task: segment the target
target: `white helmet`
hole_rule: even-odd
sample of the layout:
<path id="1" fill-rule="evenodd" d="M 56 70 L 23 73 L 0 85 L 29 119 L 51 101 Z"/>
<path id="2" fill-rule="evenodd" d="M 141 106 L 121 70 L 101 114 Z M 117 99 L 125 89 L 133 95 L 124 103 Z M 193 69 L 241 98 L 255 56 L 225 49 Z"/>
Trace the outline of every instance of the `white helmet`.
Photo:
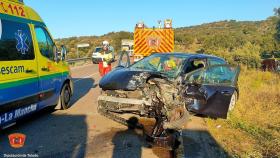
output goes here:
<path id="1" fill-rule="evenodd" d="M 107 41 L 103 41 L 102 44 L 104 46 L 109 46 L 109 42 Z"/>

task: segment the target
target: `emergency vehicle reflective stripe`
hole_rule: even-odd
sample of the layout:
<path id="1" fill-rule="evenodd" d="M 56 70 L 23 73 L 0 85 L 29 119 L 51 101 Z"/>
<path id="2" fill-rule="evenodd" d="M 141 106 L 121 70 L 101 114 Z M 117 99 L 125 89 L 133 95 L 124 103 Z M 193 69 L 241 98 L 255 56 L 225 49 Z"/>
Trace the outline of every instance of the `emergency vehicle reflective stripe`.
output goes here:
<path id="1" fill-rule="evenodd" d="M 8 88 L 15 87 L 17 86 L 26 84 L 34 82 L 38 80 L 39 80 L 39 77 L 34 77 L 36 78 L 31 78 L 22 80 L 18 80 L 10 82 L 8 82 L 0 83 L 0 90 Z M 57 77 L 61 77 L 61 73 L 58 73 L 49 75 L 41 76 L 40 75 L 40 79 L 42 79 L 48 79 Z M 62 76 L 68 76 L 69 74 L 69 72 L 64 72 Z"/>
<path id="2" fill-rule="evenodd" d="M 150 29 L 144 28 L 146 29 L 140 28 L 135 28 L 135 32 L 134 37 L 135 35 L 134 42 L 134 51 L 135 55 L 140 55 L 147 56 L 151 54 L 149 53 L 156 52 L 173 52 L 174 50 L 174 31 L 171 29 Z M 148 43 L 150 42 L 155 42 L 153 43 Z M 153 44 L 154 45 L 149 45 L 149 44 Z"/>
<path id="3" fill-rule="evenodd" d="M 8 104 L 18 99 L 20 100 L 25 98 L 30 97 L 30 94 L 39 94 L 43 93 L 39 86 L 38 87 L 39 82 L 48 82 L 54 85 L 53 88 L 57 89 L 61 89 L 61 87 L 56 87 L 61 85 L 59 84 L 52 83 L 53 79 L 54 81 L 54 77 L 57 82 L 64 79 L 69 77 L 69 72 L 64 72 L 63 74 L 59 73 L 50 75 L 42 76 L 38 77 L 15 81 L 2 83 L 0 85 L 0 109 L 3 108 L 3 104 Z M 55 94 L 60 94 L 56 90 Z M 42 96 L 43 97 L 46 95 Z M 22 104 L 25 105 L 27 104 Z"/>
<path id="4" fill-rule="evenodd" d="M 51 97 L 55 93 L 54 89 L 50 89 L 50 90 L 43 92 L 38 93 L 31 96 L 27 96 L 17 100 L 9 102 L 9 103 L 0 104 L 0 114 L 11 111 L 13 109 L 15 109 L 20 108 L 24 106 L 33 104 L 38 102 L 41 101 L 45 100 Z"/>

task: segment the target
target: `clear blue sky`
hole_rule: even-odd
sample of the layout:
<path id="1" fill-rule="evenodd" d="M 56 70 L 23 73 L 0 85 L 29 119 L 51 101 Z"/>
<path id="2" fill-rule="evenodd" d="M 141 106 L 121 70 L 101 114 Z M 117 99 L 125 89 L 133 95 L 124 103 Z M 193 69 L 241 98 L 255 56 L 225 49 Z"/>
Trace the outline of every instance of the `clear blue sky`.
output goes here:
<path id="1" fill-rule="evenodd" d="M 142 19 L 148 26 L 154 26 L 157 24 L 157 20 L 169 18 L 173 19 L 173 27 L 179 27 L 190 26 L 205 23 L 223 20 L 228 20 L 232 19 L 237 20 L 263 20 L 272 15 L 273 15 L 273 8 L 280 7 L 280 0 L 198 0 L 116 0 L 37 0 L 25 0 L 25 3 L 35 9 L 43 19 L 54 37 L 59 38 L 74 36 L 102 35 L 114 31 L 133 31 L 135 24 Z"/>

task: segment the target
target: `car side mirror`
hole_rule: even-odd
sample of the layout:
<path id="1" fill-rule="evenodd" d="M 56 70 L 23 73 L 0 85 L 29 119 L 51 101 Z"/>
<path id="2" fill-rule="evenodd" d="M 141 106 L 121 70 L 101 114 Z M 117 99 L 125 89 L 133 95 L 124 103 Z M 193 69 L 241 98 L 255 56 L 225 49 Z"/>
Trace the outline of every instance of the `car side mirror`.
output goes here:
<path id="1" fill-rule="evenodd" d="M 183 75 L 179 75 L 179 77 L 177 79 L 177 84 L 180 85 L 184 85 L 186 83 L 185 78 Z"/>
<path id="2" fill-rule="evenodd" d="M 54 61 L 58 63 L 60 60 L 60 53 L 59 53 L 57 48 L 54 44 L 53 48 L 54 56 Z"/>
<path id="3" fill-rule="evenodd" d="M 119 67 L 121 67 L 126 68 L 130 66 L 130 58 L 128 52 L 124 51 L 123 52 L 122 51 L 119 59 L 118 66 Z"/>
<path id="4" fill-rule="evenodd" d="M 60 55 L 60 59 L 63 61 L 67 60 L 66 59 L 67 54 L 67 50 L 65 46 L 63 44 L 61 47 Z"/>

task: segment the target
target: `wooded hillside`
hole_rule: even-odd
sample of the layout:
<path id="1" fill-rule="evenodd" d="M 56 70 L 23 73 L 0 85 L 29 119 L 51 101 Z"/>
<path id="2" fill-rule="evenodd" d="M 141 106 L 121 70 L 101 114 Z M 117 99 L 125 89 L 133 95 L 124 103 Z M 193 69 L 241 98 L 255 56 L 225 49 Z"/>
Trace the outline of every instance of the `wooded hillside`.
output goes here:
<path id="1" fill-rule="evenodd" d="M 261 21 L 243 21 L 239 22 L 234 20 L 209 23 L 196 26 L 184 27 L 175 29 L 175 51 L 182 52 L 195 52 L 213 54 L 226 58 L 231 64 L 241 63 L 249 66 L 250 67 L 260 67 L 260 55 L 266 52 L 270 53 L 271 52 L 280 50 L 279 33 L 280 31 L 279 16 L 273 16 Z M 133 33 L 129 32 L 113 32 L 100 36 L 89 36 L 65 38 L 56 40 L 58 46 L 65 44 L 69 53 L 69 58 L 76 58 L 77 44 L 84 43 L 90 43 L 90 48 L 80 48 L 79 51 L 80 57 L 90 56 L 96 46 L 99 46 L 103 40 L 107 40 L 110 42 L 117 52 L 120 51 L 121 43 L 121 39 L 133 39 Z"/>

